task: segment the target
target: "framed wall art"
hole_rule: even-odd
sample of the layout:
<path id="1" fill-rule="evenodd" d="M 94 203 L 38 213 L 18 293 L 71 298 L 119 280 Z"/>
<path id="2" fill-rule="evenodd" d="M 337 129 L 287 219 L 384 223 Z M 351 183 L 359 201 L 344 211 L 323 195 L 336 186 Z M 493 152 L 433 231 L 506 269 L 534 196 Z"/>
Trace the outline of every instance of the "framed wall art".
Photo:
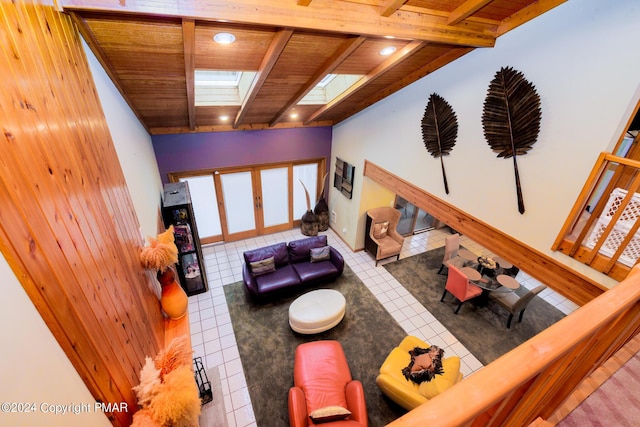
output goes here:
<path id="1" fill-rule="evenodd" d="M 336 158 L 336 167 L 334 175 L 334 187 L 340 191 L 344 196 L 350 199 L 352 198 L 352 193 L 355 167 L 339 158 Z"/>

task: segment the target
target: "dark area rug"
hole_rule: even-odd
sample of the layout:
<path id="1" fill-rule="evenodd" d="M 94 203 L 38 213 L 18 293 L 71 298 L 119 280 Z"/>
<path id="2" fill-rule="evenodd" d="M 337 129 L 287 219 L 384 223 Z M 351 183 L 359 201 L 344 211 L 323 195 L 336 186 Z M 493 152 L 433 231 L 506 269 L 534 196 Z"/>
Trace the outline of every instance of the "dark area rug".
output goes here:
<path id="1" fill-rule="evenodd" d="M 224 290 L 258 427 L 288 426 L 288 390 L 293 384 L 293 367 L 295 348 L 301 343 L 319 340 L 337 340 L 342 344 L 354 379 L 360 380 L 364 387 L 370 427 L 385 425 L 407 412 L 382 395 L 375 382 L 379 368 L 391 350 L 407 335 L 376 298 L 346 265 L 343 275 L 335 281 L 316 288 L 331 288 L 340 291 L 346 298 L 346 314 L 341 323 L 331 330 L 315 335 L 301 335 L 292 331 L 288 323 L 288 307 L 296 297 L 315 288 L 308 288 L 299 293 L 272 303 L 254 304 L 246 294 L 242 282 L 225 286 Z"/>
<path id="2" fill-rule="evenodd" d="M 470 301 L 464 303 L 457 316 L 454 312 L 458 301 L 449 293 L 443 302 L 440 302 L 446 282 L 446 269 L 442 274 L 438 274 L 444 254 L 444 247 L 414 256 L 383 265 L 387 270 L 480 361 L 486 365 L 550 326 L 565 316 L 563 313 L 538 296 L 534 297 L 525 311 L 522 323 L 517 323 L 518 315 L 514 316 L 510 330 L 506 327 L 508 312 L 490 300 L 484 308 L 475 305 Z M 519 295 L 527 291 L 522 287 L 516 291 Z"/>

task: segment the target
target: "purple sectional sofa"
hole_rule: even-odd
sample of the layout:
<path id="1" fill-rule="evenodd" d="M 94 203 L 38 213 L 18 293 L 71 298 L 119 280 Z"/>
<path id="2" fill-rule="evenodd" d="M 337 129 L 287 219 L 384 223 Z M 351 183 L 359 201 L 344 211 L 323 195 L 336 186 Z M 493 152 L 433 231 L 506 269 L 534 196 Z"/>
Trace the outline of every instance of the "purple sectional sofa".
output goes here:
<path id="1" fill-rule="evenodd" d="M 246 288 L 250 296 L 255 300 L 259 301 L 286 291 L 334 280 L 342 274 L 344 267 L 344 260 L 341 254 L 335 249 L 327 245 L 327 235 L 322 235 L 292 241 L 288 243 L 280 243 L 244 252 L 243 279 Z"/>

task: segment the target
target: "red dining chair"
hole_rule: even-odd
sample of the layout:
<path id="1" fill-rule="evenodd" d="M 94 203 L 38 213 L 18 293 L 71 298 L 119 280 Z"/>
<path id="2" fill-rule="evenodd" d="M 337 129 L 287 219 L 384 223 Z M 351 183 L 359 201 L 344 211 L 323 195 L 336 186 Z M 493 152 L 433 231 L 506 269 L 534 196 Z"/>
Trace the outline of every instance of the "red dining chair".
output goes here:
<path id="1" fill-rule="evenodd" d="M 443 302 L 447 292 L 451 293 L 459 302 L 457 309 L 455 311 L 456 315 L 463 303 L 469 300 L 479 296 L 482 294 L 482 288 L 470 283 L 466 275 L 454 265 L 449 265 L 448 270 L 448 274 L 444 292 L 440 301 Z"/>

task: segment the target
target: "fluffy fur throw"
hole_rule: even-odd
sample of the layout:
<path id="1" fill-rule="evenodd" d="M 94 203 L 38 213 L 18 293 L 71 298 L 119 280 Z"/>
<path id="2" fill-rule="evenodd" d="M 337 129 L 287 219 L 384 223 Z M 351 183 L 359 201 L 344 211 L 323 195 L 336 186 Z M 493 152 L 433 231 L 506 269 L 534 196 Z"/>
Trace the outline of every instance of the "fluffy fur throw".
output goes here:
<path id="1" fill-rule="evenodd" d="M 136 394 L 140 408 L 133 417 L 132 427 L 193 427 L 198 426 L 201 404 L 199 393 L 192 368 L 191 359 L 192 354 L 188 347 L 186 337 L 177 337 L 153 359 L 146 357 L 146 362 L 140 373 L 140 384 L 133 388 Z"/>
<path id="2" fill-rule="evenodd" d="M 434 378 L 436 374 L 443 374 L 442 358 L 444 354 L 444 350 L 434 345 L 425 349 L 424 348 L 416 347 L 408 353 L 411 357 L 409 365 L 401 370 L 407 380 L 410 380 L 418 384 L 426 381 L 430 381 Z"/>
<path id="3" fill-rule="evenodd" d="M 143 268 L 164 272 L 170 266 L 178 262 L 178 250 L 174 240 L 174 229 L 172 224 L 166 231 L 157 235 L 157 238 L 148 237 L 149 245 L 144 247 L 140 254 L 140 260 Z"/>

